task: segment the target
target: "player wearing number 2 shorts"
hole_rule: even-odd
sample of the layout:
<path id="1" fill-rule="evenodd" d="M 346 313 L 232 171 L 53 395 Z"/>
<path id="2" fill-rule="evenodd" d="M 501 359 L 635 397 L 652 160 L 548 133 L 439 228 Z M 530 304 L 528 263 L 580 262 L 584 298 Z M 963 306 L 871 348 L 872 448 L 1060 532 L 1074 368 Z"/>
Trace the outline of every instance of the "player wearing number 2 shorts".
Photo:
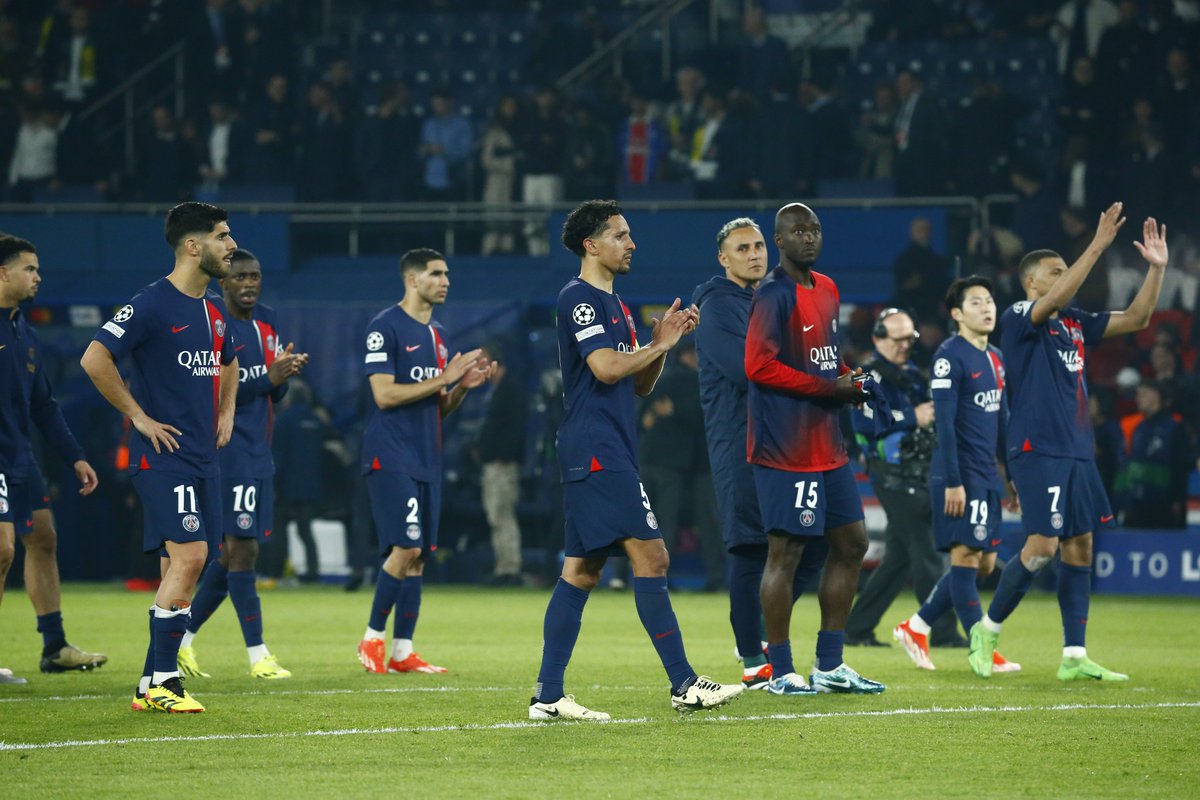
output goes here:
<path id="1" fill-rule="evenodd" d="M 1105 338 L 1128 334 L 1145 328 L 1158 301 L 1168 256 L 1165 233 L 1151 217 L 1143 225 L 1143 241 L 1133 244 L 1149 265 L 1147 277 L 1128 308 L 1122 312 L 1091 313 L 1068 305 L 1124 222 L 1121 203 L 1115 203 L 1102 214 L 1092 242 L 1070 269 L 1056 252 L 1036 249 L 1021 260 L 1020 277 L 1028 298 L 1011 306 L 1003 315 L 1001 345 L 1006 360 L 1011 416 L 1006 438 L 1007 465 L 1019 496 L 1026 539 L 1019 557 L 1008 561 L 987 614 L 971 630 L 970 666 L 977 675 L 988 678 L 993 670 L 993 655 L 1003 621 L 1011 614 L 1030 587 L 1035 573 L 1061 553 L 1058 575 L 1058 596 L 1064 632 L 1063 658 L 1057 674 L 1060 680 L 1125 681 L 1128 676 L 1104 668 L 1087 658 L 1085 642 L 1090 596 L 1093 530 L 1114 518 L 1094 461 L 1094 436 L 1089 412 L 1085 371 L 1085 348 Z"/>

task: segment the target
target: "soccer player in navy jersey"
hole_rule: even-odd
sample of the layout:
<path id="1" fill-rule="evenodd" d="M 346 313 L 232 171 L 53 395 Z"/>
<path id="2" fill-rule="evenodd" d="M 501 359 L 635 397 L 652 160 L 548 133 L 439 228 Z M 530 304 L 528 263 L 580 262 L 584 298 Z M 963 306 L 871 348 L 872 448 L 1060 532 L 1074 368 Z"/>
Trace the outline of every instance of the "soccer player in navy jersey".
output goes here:
<path id="1" fill-rule="evenodd" d="M 761 597 L 768 637 L 768 653 L 773 675 L 767 691 L 780 695 L 812 695 L 818 693 L 880 693 L 886 686 L 861 676 L 843 661 L 844 630 L 867 545 L 863 508 L 842 437 L 838 416 L 843 405 L 865 403 L 870 397 L 856 382 L 862 370 L 851 371 L 841 360 L 838 330 L 840 296 L 832 279 L 813 270 L 824 244 L 818 216 L 804 204 L 792 203 L 778 210 L 775 222 L 775 240 L 781 263 L 768 274 L 753 297 L 746 340 L 745 369 L 749 382 L 748 460 L 752 463 L 763 525 L 768 534 L 768 553 L 761 585 Z M 810 685 L 795 671 L 789 638 L 795 573 L 810 539 L 824 537 L 830 547 L 819 590 L 821 618 Z"/>
<path id="2" fill-rule="evenodd" d="M 637 473 L 635 397 L 650 395 L 663 368 L 666 354 L 700 322 L 697 308 L 680 308 L 679 297 L 654 325 L 650 343 L 640 348 L 630 310 L 613 290 L 615 276 L 629 272 L 635 247 L 628 224 L 615 200 L 591 200 L 570 212 L 560 235 L 564 246 L 581 259 L 580 273 L 560 290 L 557 305 L 558 348 L 563 381 L 565 415 L 558 431 L 557 448 L 564 498 L 565 540 L 563 569 L 545 612 L 542 661 L 529 710 L 530 720 L 608 720 L 609 714 L 588 709 L 564 693 L 564 675 L 580 630 L 584 607 L 608 557 L 625 554 L 631 562 L 636 609 L 670 679 L 672 707 L 683 713 L 719 706 L 741 694 L 742 685 L 722 685 L 696 673 L 688 663 L 679 626 L 670 601 L 666 576 L 669 559 L 652 507 Z"/>
<path id="3" fill-rule="evenodd" d="M 996 325 L 997 313 L 989 279 L 974 275 L 952 281 L 945 296 L 945 305 L 959 332 L 943 342 L 934 355 L 931 389 L 935 413 L 936 442 L 929 478 L 934 536 L 939 550 L 950 553 L 951 565 L 918 611 L 895 627 L 892 634 L 919 668 L 935 670 L 928 651 L 931 623 L 952 607 L 967 632 L 983 616 L 975 578 L 987 577 L 994 568 L 1000 538 L 1001 492 L 1007 490 L 1011 507 L 1016 508 L 1016 489 L 1003 477 L 999 467 L 1004 463 L 1004 432 L 1009 418 L 1002 353 L 987 340 Z M 1016 672 L 1021 666 L 994 652 L 993 672 Z"/>
<path id="4" fill-rule="evenodd" d="M 282 345 L 273 308 L 258 303 L 262 285 L 261 265 L 251 252 L 239 248 L 231 255 L 231 274 L 220 281 L 229 315 L 227 323 L 238 343 L 239 384 L 233 432 L 229 445 L 220 450 L 223 546 L 219 557 L 208 564 L 193 601 L 189 623 L 181 641 L 178 657 L 179 670 L 187 677 L 211 677 L 200 669 L 193 642 L 197 632 L 227 597 L 231 598 L 242 631 L 252 676 L 269 680 L 291 677 L 264 644 L 261 602 L 257 592 L 255 566 L 260 544 L 272 534 L 274 465 L 271 448 L 273 405 L 287 393 L 289 378 L 299 374 L 308 361 L 308 354 L 293 352 L 294 344 Z"/>
<path id="5" fill-rule="evenodd" d="M 426 662 L 413 648 L 413 636 L 420 612 L 424 559 L 437 548 L 442 470 L 442 418 L 459 407 L 468 392 L 486 382 L 494 366 L 481 357 L 481 349 L 450 356 L 441 326 L 432 320 L 433 307 L 444 304 L 449 290 L 449 268 L 443 255 L 429 248 L 409 250 L 401 258 L 400 267 L 406 290 L 402 301 L 380 312 L 367 327 L 364 364 L 375 405 L 363 434 L 362 463 L 384 562 L 380 571 L 366 631 L 358 646 L 359 660 L 367 671 L 382 674 L 390 672 L 444 673 L 448 669 Z M 389 659 L 384 641 L 386 621 L 395 608 L 394 635 Z"/>
<path id="6" fill-rule="evenodd" d="M 237 340 L 228 322 L 230 316 L 222 298 L 208 291 L 210 280 L 228 276 L 235 247 L 225 210 L 203 202 L 184 202 L 168 211 L 164 234 L 175 255 L 173 272 L 145 287 L 100 328 L 80 362 L 100 393 L 129 420 L 138 434 L 130 440 L 131 481 L 142 502 L 144 514 L 144 550 L 161 554 L 162 580 L 150 612 L 150 642 L 142 675 L 131 708 L 176 713 L 204 711 L 204 707 L 184 689 L 177 663 L 178 650 L 189 620 L 191 599 L 204 566 L 220 545 L 222 528 L 218 449 L 229 443 L 233 429 L 238 381 Z M 124 383 L 115 362 L 128 355 L 132 362 L 132 392 Z"/>
<path id="7" fill-rule="evenodd" d="M 717 233 L 717 256 L 724 271 L 697 287 L 692 298 L 706 322 L 695 333 L 706 435 L 723 538 L 729 555 L 730 620 L 743 669 L 742 684 L 747 689 L 766 689 L 772 673 L 762 648 L 762 610 L 759 591 L 767 553 L 767 534 L 763 528 L 751 466 L 746 460 L 748 383 L 744 366 L 746 333 L 752 296 L 767 269 L 768 249 L 758 224 L 745 216 L 728 221 Z M 796 573 L 792 597 L 798 598 L 818 573 L 827 553 L 823 539 L 809 544 Z"/>
<path id="8" fill-rule="evenodd" d="M 1034 250 L 1023 257 L 1019 273 L 1028 298 L 1013 305 L 1002 315 L 1001 349 L 1005 355 L 1011 414 L 1006 437 L 1007 466 L 1020 499 L 1026 539 L 1019 557 L 1008 561 L 986 615 L 971 630 L 970 666 L 979 677 L 990 677 L 1001 626 L 1027 592 L 1035 574 L 1059 553 L 1058 596 L 1064 632 L 1064 654 L 1057 675 L 1060 680 L 1126 681 L 1129 676 L 1103 668 L 1088 658 L 1085 641 L 1090 595 L 1093 531 L 1114 518 L 1094 460 L 1094 435 L 1089 410 L 1084 365 L 1086 347 L 1107 338 L 1129 334 L 1147 327 L 1160 295 L 1168 254 L 1166 230 L 1149 217 L 1143 225 L 1143 241 L 1133 244 L 1149 266 L 1145 280 L 1126 311 L 1091 313 L 1068 305 L 1125 221 L 1120 202 L 1102 212 L 1094 239 L 1070 269 L 1054 250 Z"/>
<path id="9" fill-rule="evenodd" d="M 19 536 L 26 553 L 24 569 L 25 586 L 37 617 L 37 628 L 44 639 L 40 667 L 43 673 L 93 669 L 108 661 L 103 654 L 85 652 L 67 642 L 61 614 L 61 592 L 56 554 L 57 538 L 49 500 L 33 450 L 32 431 L 36 426 L 57 454 L 72 467 L 82 486 L 80 493 L 88 496 L 97 486 L 97 477 L 64 419 L 43 366 L 42 344 L 20 310 L 20 304 L 35 297 L 40 284 L 39 261 L 34 244 L 15 236 L 0 233 L 0 375 L 0 442 L 0 600 L 3 596 L 3 584 L 15 554 L 15 539 Z M 10 670 L 0 670 L 0 683 L 24 683 L 25 679 L 13 677 Z"/>

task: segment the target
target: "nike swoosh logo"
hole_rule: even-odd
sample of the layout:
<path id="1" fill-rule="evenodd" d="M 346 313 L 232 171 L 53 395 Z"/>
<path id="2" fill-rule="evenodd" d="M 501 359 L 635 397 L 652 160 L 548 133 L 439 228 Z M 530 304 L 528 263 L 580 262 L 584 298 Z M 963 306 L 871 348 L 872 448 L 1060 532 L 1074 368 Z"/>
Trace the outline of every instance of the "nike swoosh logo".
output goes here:
<path id="1" fill-rule="evenodd" d="M 618 324 L 619 320 L 619 318 L 615 317 L 611 319 L 612 324 Z"/>
<path id="2" fill-rule="evenodd" d="M 803 332 L 807 332 L 815 327 L 815 324 L 811 324 L 809 325 L 803 326 Z"/>
<path id="3" fill-rule="evenodd" d="M 178 333 L 190 327 L 190 324 L 182 326 L 172 326 L 172 333 Z"/>
<path id="4" fill-rule="evenodd" d="M 990 543 L 990 545 L 994 547 L 1000 545 L 1002 540 L 1000 539 L 992 539 Z"/>
<path id="5" fill-rule="evenodd" d="M 983 374 L 981 370 L 980 372 L 975 372 L 971 373 L 971 377 L 973 380 L 978 378 Z"/>
<path id="6" fill-rule="evenodd" d="M 843 688 L 850 688 L 852 683 L 847 679 L 842 679 L 837 681 L 829 679 L 825 679 L 822 681 L 825 685 Z"/>
<path id="7" fill-rule="evenodd" d="M 558 709 L 548 708 L 539 709 L 543 713 L 549 716 L 558 717 L 559 713 Z"/>
<path id="8" fill-rule="evenodd" d="M 1106 516 L 1102 516 L 1100 520 L 1101 523 L 1107 523 L 1113 520 L 1113 515 L 1108 515 Z"/>
<path id="9" fill-rule="evenodd" d="M 662 639 L 674 633 L 675 633 L 675 628 L 664 633 L 659 634 L 655 634 L 655 639 Z"/>
<path id="10" fill-rule="evenodd" d="M 406 352 L 412 352 L 419 348 L 421 345 L 417 344 L 419 345 L 407 346 L 406 347 Z"/>
<path id="11" fill-rule="evenodd" d="M 240 345 L 235 347 L 235 352 L 239 352 L 241 350 L 246 346 L 244 345 Z"/>

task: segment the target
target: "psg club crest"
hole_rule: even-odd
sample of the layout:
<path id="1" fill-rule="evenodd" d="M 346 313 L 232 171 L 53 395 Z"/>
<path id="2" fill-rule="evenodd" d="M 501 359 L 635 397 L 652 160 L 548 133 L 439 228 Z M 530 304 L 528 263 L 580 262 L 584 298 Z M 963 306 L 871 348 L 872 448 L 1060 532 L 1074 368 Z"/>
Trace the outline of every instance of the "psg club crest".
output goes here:
<path id="1" fill-rule="evenodd" d="M 646 525 L 653 530 L 658 530 L 658 524 L 656 516 L 652 511 L 647 512 L 646 519 Z"/>
<path id="2" fill-rule="evenodd" d="M 266 338 L 266 350 L 274 352 L 276 348 L 275 339 L 273 334 L 269 334 Z"/>
<path id="3" fill-rule="evenodd" d="M 253 524 L 253 517 L 248 513 L 240 513 L 236 520 L 236 523 L 241 530 L 248 530 Z"/>
<path id="4" fill-rule="evenodd" d="M 199 518 L 194 514 L 188 514 L 182 518 L 182 526 L 186 531 L 194 533 L 199 529 L 200 525 Z"/>
<path id="5" fill-rule="evenodd" d="M 369 351 L 379 351 L 384 345 L 384 338 L 382 334 L 378 332 L 372 332 L 368 334 L 366 341 L 366 346 Z"/>
<path id="6" fill-rule="evenodd" d="M 1063 528 L 1064 521 L 1061 513 L 1056 512 L 1052 514 L 1050 521 L 1053 529 L 1058 530 Z"/>
<path id="7" fill-rule="evenodd" d="M 130 305 L 124 305 L 114 316 L 112 321 L 119 323 L 123 323 L 132 317 L 134 313 L 134 308 Z"/>
<path id="8" fill-rule="evenodd" d="M 448 350 L 444 344 L 440 343 L 438 345 L 438 350 L 439 358 L 442 362 L 446 362 L 448 359 Z"/>
<path id="9" fill-rule="evenodd" d="M 225 325 L 222 319 L 219 318 L 214 321 L 214 328 L 217 336 L 222 338 L 225 334 Z"/>
<path id="10" fill-rule="evenodd" d="M 584 326 L 589 325 L 595 320 L 595 313 L 592 306 L 585 303 L 581 303 L 574 307 L 572 314 L 572 320 L 578 325 Z"/>
<path id="11" fill-rule="evenodd" d="M 809 509 L 805 509 L 801 511 L 799 518 L 802 525 L 806 527 L 811 527 L 815 522 L 815 514 L 813 510 Z"/>
<path id="12" fill-rule="evenodd" d="M 6 498 L 0 497 L 0 514 L 4 514 L 8 512 L 9 508 L 9 504 Z"/>
<path id="13" fill-rule="evenodd" d="M 409 539 L 415 541 L 420 539 L 421 535 L 421 530 L 419 525 L 415 524 L 408 525 L 406 533 Z"/>
<path id="14" fill-rule="evenodd" d="M 974 537 L 979 541 L 984 541 L 987 537 L 987 528 L 984 524 L 975 525 L 974 532 Z"/>

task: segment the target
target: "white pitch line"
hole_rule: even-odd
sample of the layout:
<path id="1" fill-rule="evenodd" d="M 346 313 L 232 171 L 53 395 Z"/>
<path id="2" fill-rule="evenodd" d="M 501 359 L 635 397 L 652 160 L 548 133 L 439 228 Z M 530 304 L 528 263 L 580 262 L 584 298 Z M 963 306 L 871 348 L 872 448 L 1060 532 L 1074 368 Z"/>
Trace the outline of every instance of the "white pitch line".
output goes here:
<path id="1" fill-rule="evenodd" d="M 367 729 L 353 728 L 324 731 L 284 732 L 249 734 L 213 734 L 190 736 L 135 737 L 115 739 L 74 740 L 40 743 L 10 743 L 0 741 L 0 752 L 47 750 L 138 744 L 180 743 L 374 735 L 479 732 L 506 730 L 546 729 L 552 723 L 532 721 L 514 721 L 500 723 L 402 727 L 390 727 Z M 908 708 L 868 711 L 786 713 L 763 715 L 731 716 L 726 714 L 697 716 L 695 720 L 703 722 L 754 722 L 944 714 L 1010 713 L 1060 711 L 1184 709 L 1200 708 L 1200 702 L 1179 702 L 1147 704 L 1062 704 L 1047 706 L 989 706 Z M 637 725 L 655 722 L 649 718 L 641 717 L 594 722 L 587 725 Z"/>
<path id="2" fill-rule="evenodd" d="M 447 693 L 480 692 L 488 693 L 501 692 L 511 692 L 530 693 L 531 686 L 509 687 L 439 686 L 435 687 L 398 687 L 382 688 L 311 690 L 248 690 L 236 692 L 215 692 L 202 689 L 203 698 L 235 696 L 258 696 L 267 697 L 296 695 L 313 696 L 368 694 Z M 111 694 L 88 694 L 57 696 L 31 696 L 0 698 L 0 703 L 18 703 L 102 700 L 116 700 L 129 697 L 129 693 Z M 589 687 L 596 690 L 615 691 L 652 691 L 659 688 L 668 689 L 665 683 L 662 687 L 640 686 L 602 686 L 597 684 Z"/>

